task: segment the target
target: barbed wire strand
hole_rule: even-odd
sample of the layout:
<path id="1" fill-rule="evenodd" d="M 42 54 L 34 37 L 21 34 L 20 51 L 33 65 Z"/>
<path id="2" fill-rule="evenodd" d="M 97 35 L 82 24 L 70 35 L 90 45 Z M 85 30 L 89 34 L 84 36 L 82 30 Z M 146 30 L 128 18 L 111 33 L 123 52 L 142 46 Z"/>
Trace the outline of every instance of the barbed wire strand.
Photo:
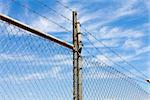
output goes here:
<path id="1" fill-rule="evenodd" d="M 72 20 L 60 13 L 56 10 L 42 2 L 41 0 L 37 0 L 37 2 L 38 2 L 42 5 L 55 13 L 61 17 L 67 20 L 72 23 Z"/>
<path id="2" fill-rule="evenodd" d="M 102 42 L 95 37 L 95 36 L 82 26 L 82 23 L 81 26 L 82 29 L 93 37 L 105 47 L 108 49 L 118 57 L 125 63 L 129 65 L 130 66 L 139 73 L 146 78 L 148 78 L 148 76 L 147 76 L 136 68 L 134 67 L 136 66 L 134 66 L 127 61 L 121 56 L 116 52 L 107 46 Z M 60 5 L 67 9 L 71 11 L 74 11 L 68 6 L 63 4 L 63 2 L 57 1 Z"/>
<path id="3" fill-rule="evenodd" d="M 18 2 L 19 1 L 13 0 L 11 0 L 22 7 L 27 9 L 33 13 L 47 20 L 47 21 L 52 23 L 56 25 L 67 32 L 73 32 L 69 30 L 63 26 L 55 22 L 54 20 L 50 19 L 43 15 L 34 10 L 27 6 Z"/>
<path id="4" fill-rule="evenodd" d="M 84 29 L 89 35 L 90 33 L 90 37 L 91 36 L 101 44 L 106 48 L 109 50 L 122 60 L 122 61 L 130 66 L 136 71 L 144 77 L 147 78 L 149 77 L 147 76 L 136 68 L 134 67 L 136 66 L 134 66 L 128 62 L 124 59 L 122 58 L 124 57 L 122 57 L 117 53 L 113 50 L 107 46 L 102 42 L 98 40 L 95 36 L 85 29 Z M 84 36 L 86 36 L 85 33 Z M 97 49 L 98 49 L 98 48 L 97 47 Z"/>
<path id="5" fill-rule="evenodd" d="M 104 64 L 105 66 L 110 66 L 103 61 L 98 58 L 96 56 L 92 55 L 87 49 L 84 48 L 84 49 L 88 54 L 91 54 L 90 56 L 92 56 L 93 58 L 98 59 L 99 61 L 102 62 L 102 64 Z M 121 66 L 122 69 L 130 73 L 131 75 L 133 75 L 133 76 L 138 76 L 127 69 Z M 138 82 L 145 83 L 146 84 L 146 82 L 145 81 L 143 81 L 143 78 L 139 77 L 141 80 L 138 79 L 135 79 L 133 78 L 134 80 L 138 81 Z M 110 61 L 115 64 L 114 62 Z M 112 68 L 114 68 L 113 66 Z M 118 64 L 117 64 L 118 67 Z M 120 65 L 119 65 L 120 66 Z M 125 73 L 124 73 L 125 74 Z M 129 76 L 128 76 L 129 77 Z M 142 80 L 142 81 L 141 81 Z"/>

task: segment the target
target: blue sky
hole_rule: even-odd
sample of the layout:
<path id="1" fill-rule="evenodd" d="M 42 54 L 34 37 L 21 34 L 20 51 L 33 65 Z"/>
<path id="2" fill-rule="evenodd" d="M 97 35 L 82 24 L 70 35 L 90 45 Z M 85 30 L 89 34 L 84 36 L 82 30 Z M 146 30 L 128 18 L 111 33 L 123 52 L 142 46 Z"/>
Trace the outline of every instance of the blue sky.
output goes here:
<path id="1" fill-rule="evenodd" d="M 150 33 L 149 28 L 150 30 L 150 14 L 150 1 L 148 0 L 92 0 L 87 2 L 87 0 L 61 0 L 64 4 L 68 6 L 72 9 L 77 11 L 79 20 L 83 27 L 90 31 L 97 39 L 101 41 L 109 47 L 114 50 L 126 60 L 147 76 L 150 77 L 150 63 L 149 59 L 150 47 L 150 43 L 149 39 Z M 71 93 L 72 89 L 72 82 L 71 77 L 66 83 L 64 80 L 64 84 L 70 83 L 69 87 L 65 86 L 61 86 L 60 81 L 56 81 L 58 77 L 62 78 L 61 74 L 66 78 L 72 75 L 72 71 L 70 67 L 71 64 L 69 58 L 71 59 L 71 54 L 70 56 L 66 56 L 70 51 L 57 45 L 53 47 L 55 44 L 47 42 L 38 38 L 26 36 L 26 34 L 29 35 L 29 34 L 23 31 L 18 33 L 17 31 L 11 32 L 10 28 L 14 29 L 10 25 L 6 32 L 7 35 L 3 39 L 1 34 L 1 43 L 7 47 L 11 47 L 5 49 L 0 44 L 1 54 L 1 65 L 4 65 L 4 70 L 0 73 L 7 79 L 3 79 L 6 81 L 11 78 L 11 72 L 16 78 L 16 83 L 18 79 L 19 83 L 14 84 L 14 88 L 20 90 L 17 86 L 18 84 L 22 84 L 22 87 L 31 87 L 24 90 L 25 93 L 29 93 L 28 96 L 31 97 L 31 100 L 40 93 L 30 94 L 29 90 L 37 91 L 41 88 L 33 88 L 32 84 L 28 84 L 31 83 L 23 79 L 27 77 L 27 80 L 34 80 L 30 82 L 32 83 L 36 82 L 36 79 L 40 80 L 38 85 L 45 86 L 46 90 L 49 86 L 45 85 L 48 80 L 55 80 L 53 84 L 58 84 L 62 88 L 67 88 L 68 91 L 61 98 L 62 100 L 66 97 L 70 98 Z M 56 25 L 39 16 L 28 9 L 22 7 L 16 3 L 9 0 L 0 0 L 0 12 L 25 23 L 37 29 L 55 36 L 68 42 L 72 43 L 72 33 L 67 32 Z M 114 62 L 118 63 L 129 70 L 133 73 L 140 77 L 141 75 L 130 66 L 123 62 L 115 55 L 107 49 L 102 46 L 101 44 L 82 29 L 80 30 L 86 35 L 82 37 L 85 49 L 87 49 L 100 60 L 110 65 L 128 75 L 134 78 L 138 78 L 131 75 L 115 65 L 102 55 L 88 42 L 87 38 L 105 55 L 111 58 Z M 52 11 L 43 6 L 35 0 L 15 0 L 24 5 L 61 25 L 72 32 L 72 24 Z M 54 0 L 41 0 L 41 1 L 57 11 L 72 20 L 72 15 L 70 11 L 60 5 Z M 31 67 L 27 72 L 21 71 L 21 75 L 19 70 L 13 69 L 15 67 L 15 63 L 19 66 L 24 65 L 21 63 L 25 63 L 24 68 L 26 71 L 30 65 Z M 50 57 L 49 52 L 54 58 L 56 55 L 57 61 L 60 57 L 60 65 L 54 65 L 58 67 L 52 67 L 54 63 L 50 64 L 49 61 L 55 62 L 55 60 Z M 13 58 L 15 58 L 15 62 L 10 72 L 5 72 L 11 67 L 7 66 L 13 62 Z M 9 88 L 5 91 L 11 96 L 13 90 L 10 86 L 12 85 L 8 84 Z M 62 63 L 61 60 L 66 57 L 66 67 L 61 68 Z M 149 91 L 150 86 L 148 84 L 144 85 L 141 83 L 137 83 Z M 8 32 L 12 34 L 12 38 L 11 42 L 7 40 L 8 36 Z M 59 94 L 59 87 L 54 91 Z M 4 63 L 8 58 L 11 62 L 5 62 L 9 64 L 6 64 Z M 52 50 L 45 46 L 48 45 L 53 48 Z M 88 56 L 87 52 L 83 52 L 83 55 Z M 49 74 L 54 70 L 54 74 L 53 75 Z M 2 86 L 7 87 L 2 81 Z M 43 93 L 45 100 L 46 100 L 46 94 Z M 17 100 L 17 94 L 13 100 Z M 38 66 L 34 69 L 36 70 L 32 69 L 33 66 Z M 47 90 L 54 89 L 53 86 Z M 49 75 L 54 77 L 49 79 Z M 27 41 L 24 44 L 24 40 L 29 40 Z M 35 49 L 40 46 L 42 48 Z M 42 52 L 42 51 L 46 49 L 46 52 Z M 59 79 L 63 82 L 64 79 Z M 25 99 L 19 99 L 18 100 L 27 100 Z M 41 66 L 45 66 L 42 69 Z M 67 75 L 63 73 L 67 72 Z M 21 43 L 22 45 L 18 47 Z M 7 42 L 7 45 L 4 43 Z M 60 52 L 57 51 L 60 49 Z M 23 56 L 23 59 L 20 57 Z M 13 45 L 11 44 L 13 41 Z M 15 50 L 15 52 L 12 51 Z"/>

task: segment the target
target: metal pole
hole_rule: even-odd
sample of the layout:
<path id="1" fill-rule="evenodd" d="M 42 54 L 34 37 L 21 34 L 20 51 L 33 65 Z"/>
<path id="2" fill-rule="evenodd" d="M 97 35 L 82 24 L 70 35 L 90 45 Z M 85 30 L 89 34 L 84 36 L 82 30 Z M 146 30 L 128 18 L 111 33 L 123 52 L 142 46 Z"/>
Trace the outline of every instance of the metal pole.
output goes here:
<path id="1" fill-rule="evenodd" d="M 77 36 L 78 42 L 78 97 L 79 99 L 77 100 L 82 100 L 82 59 L 81 55 L 82 47 L 81 35 L 80 30 L 80 24 L 78 21 L 77 26 L 77 30 L 78 38 Z"/>
<path id="2" fill-rule="evenodd" d="M 9 17 L 0 13 L 0 20 L 4 21 L 15 26 L 16 26 L 29 32 L 31 32 L 31 34 L 34 34 L 43 38 L 54 42 L 62 46 L 66 47 L 70 49 L 73 49 L 73 45 L 65 42 L 66 41 L 64 41 L 49 34 L 45 33 L 44 33 L 29 26 L 23 23 Z"/>
<path id="3" fill-rule="evenodd" d="M 77 66 L 78 62 L 78 52 L 77 52 L 78 50 L 77 46 L 78 48 L 77 43 L 77 24 L 76 26 L 77 20 L 77 14 L 74 10 L 73 12 L 73 47 L 74 45 L 73 54 L 73 100 L 78 100 L 78 97 L 77 90 L 78 92 L 77 87 L 78 87 L 77 80 L 77 67 L 78 65 Z"/>
<path id="4" fill-rule="evenodd" d="M 82 71 L 81 64 L 82 60 L 81 55 L 82 46 L 81 37 L 80 28 L 79 30 L 80 25 L 77 21 L 77 14 L 74 10 L 73 12 L 73 47 L 74 45 L 73 54 L 73 100 L 82 100 L 82 80 L 81 69 Z"/>

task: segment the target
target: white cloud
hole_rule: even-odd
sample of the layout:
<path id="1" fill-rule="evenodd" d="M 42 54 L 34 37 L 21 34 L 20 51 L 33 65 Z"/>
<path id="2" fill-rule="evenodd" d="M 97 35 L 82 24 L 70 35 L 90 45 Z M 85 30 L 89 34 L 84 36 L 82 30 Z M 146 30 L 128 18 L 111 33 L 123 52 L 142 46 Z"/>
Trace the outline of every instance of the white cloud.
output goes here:
<path id="1" fill-rule="evenodd" d="M 65 29 L 63 29 L 64 28 L 68 29 L 67 30 L 68 31 L 72 31 L 72 23 L 70 22 L 66 19 L 61 16 L 65 16 L 69 19 L 72 19 L 72 13 L 69 12 L 64 8 L 57 5 L 52 9 L 54 9 L 59 13 L 61 14 L 59 16 L 57 13 L 51 12 L 48 11 L 48 12 L 42 14 L 43 17 L 40 17 L 40 16 L 36 18 L 34 18 L 30 24 L 32 26 L 42 31 L 47 32 L 65 32 L 67 31 Z M 64 1 L 62 2 L 64 2 L 68 3 L 67 2 L 66 0 Z M 58 26 L 59 24 L 61 26 Z M 55 22 L 56 24 L 54 24 Z M 57 23 L 58 25 L 56 25 Z M 62 28 L 61 27 L 62 27 L 64 27 Z"/>
<path id="2" fill-rule="evenodd" d="M 27 58 L 29 59 L 27 60 L 32 60 L 33 61 L 36 57 L 32 55 L 29 55 L 25 54 L 27 55 L 19 54 L 10 54 L 0 53 L 0 60 L 3 61 L 14 60 L 19 61 L 23 61 L 28 59 L 24 59 Z"/>
<path id="3" fill-rule="evenodd" d="M 129 48 L 133 48 L 137 51 L 136 49 L 140 48 L 142 46 L 142 42 L 141 41 L 137 41 L 136 39 L 136 42 L 133 38 L 138 38 L 145 35 L 143 32 L 132 29 L 125 29 L 127 30 L 119 28 L 118 27 L 112 28 L 105 26 L 106 27 L 102 27 L 99 32 L 96 32 L 94 33 L 95 36 L 96 37 L 100 37 L 100 39 L 102 38 L 106 39 L 110 39 L 111 42 L 105 41 L 102 42 L 107 45 L 109 47 L 114 46 L 112 47 L 118 46 L 119 43 L 120 45 L 120 41 L 116 41 L 115 37 L 116 38 L 119 38 L 126 37 L 128 40 L 125 42 L 124 47 Z M 131 9 L 133 5 L 136 1 L 134 2 L 130 2 L 132 3 L 126 6 L 128 7 L 125 7 L 126 5 L 118 10 L 117 11 L 115 15 L 114 15 L 115 17 L 109 20 L 114 20 L 120 17 L 125 16 L 132 14 L 134 14 L 140 10 Z M 142 59 L 138 57 L 138 58 L 133 55 L 131 55 L 127 57 L 125 56 L 124 58 L 129 61 L 128 59 L 130 58 L 130 60 L 135 60 Z M 94 38 L 93 38 L 89 36 L 88 36 L 89 38 L 93 43 L 96 47 L 100 47 L 103 46 L 99 43 L 94 41 Z M 88 27 L 91 31 L 96 30 L 97 30 L 96 28 L 100 26 L 96 23 L 94 26 L 92 23 L 92 25 Z M 116 62 L 120 61 L 119 59 L 115 57 L 116 59 L 114 59 L 114 57 L 113 56 L 113 60 L 116 60 L 114 61 Z M 99 58 L 104 58 L 103 61 L 108 62 L 105 57 L 101 57 Z M 92 47 L 94 46 L 88 45 L 85 46 L 88 47 Z M 112 14 L 111 17 L 113 16 Z M 97 33 L 99 34 L 95 34 L 96 33 Z M 132 38 L 132 41 L 131 39 Z"/>
<path id="4" fill-rule="evenodd" d="M 103 55 L 98 55 L 96 56 L 98 60 L 99 60 L 105 63 L 105 64 L 112 65 L 111 61 L 106 57 L 109 57 L 107 53 L 107 55 L 105 54 Z"/>
<path id="5" fill-rule="evenodd" d="M 139 54 L 150 52 L 150 46 L 146 46 L 137 50 L 136 51 L 136 55 L 141 55 Z"/>
<path id="6" fill-rule="evenodd" d="M 60 66 L 64 65 L 62 66 L 67 65 L 65 66 L 70 65 L 71 67 L 72 63 L 72 59 L 71 55 L 60 54 L 56 54 L 52 56 L 54 57 L 41 57 L 37 55 L 31 54 L 23 54 L 19 53 L 15 54 L 11 54 L 1 53 L 0 56 L 0 60 L 1 62 L 10 61 L 18 61 L 15 63 L 18 63 L 30 66 L 40 66 L 44 65 L 43 66 L 47 65 L 56 66 Z"/>
<path id="7" fill-rule="evenodd" d="M 150 72 L 149 74 L 150 70 L 150 62 L 149 60 L 147 70 L 145 72 L 150 79 Z"/>
<path id="8" fill-rule="evenodd" d="M 59 27 L 45 19 L 46 18 L 38 17 L 37 19 L 33 20 L 32 24 L 31 22 L 31 26 L 32 26 L 42 31 L 47 32 L 60 32 L 63 30 L 59 28 Z"/>
<path id="9" fill-rule="evenodd" d="M 129 15 L 135 13 L 133 12 L 137 10 L 132 7 L 134 7 L 134 3 L 135 4 L 139 1 L 137 0 L 126 0 L 128 1 L 123 1 L 121 6 L 120 9 L 118 9 L 115 13 L 117 14 L 116 17 L 124 16 L 125 15 Z"/>
<path id="10" fill-rule="evenodd" d="M 19 83 L 23 81 L 38 80 L 44 79 L 47 78 L 52 78 L 58 80 L 65 79 L 71 74 L 67 74 L 68 73 L 70 72 L 67 72 L 64 78 L 63 76 L 64 76 L 62 72 L 61 72 L 64 68 L 68 67 L 68 70 L 70 66 L 71 68 L 72 62 L 72 60 L 70 56 L 62 54 L 57 54 L 52 57 L 40 57 L 35 55 L 19 54 L 2 54 L 1 52 L 0 57 L 0 61 L 2 61 L 2 65 L 5 61 L 14 61 L 16 65 L 18 65 L 19 66 L 15 66 L 13 67 L 18 67 L 22 65 L 23 64 L 29 66 L 31 65 L 33 67 L 38 66 L 42 66 L 40 65 L 44 66 L 49 65 L 50 67 L 50 69 L 46 71 L 40 72 L 36 72 L 28 74 L 27 73 L 22 75 L 23 76 L 19 75 L 11 75 L 11 74 L 8 76 L 0 79 L 0 81 L 10 81 Z M 26 63 L 23 63 L 24 62 Z M 69 67 L 68 66 L 69 64 Z"/>
<path id="11" fill-rule="evenodd" d="M 79 10 L 78 14 L 79 13 L 79 20 L 81 24 L 83 24 L 89 21 L 90 21 L 95 19 L 98 19 L 98 20 L 101 19 L 102 17 L 105 17 L 101 15 L 105 15 L 102 9 L 98 10 L 94 12 L 88 11 L 88 9 L 84 9 L 84 8 L 79 8 L 84 10 Z M 91 27 L 93 26 L 94 27 L 96 26 L 96 24 L 93 25 L 93 24 L 91 24 Z M 88 27 L 89 30 L 93 28 L 90 28 L 90 25 Z M 99 25 L 99 22 L 98 25 Z M 89 28 L 90 28 L 90 29 Z"/>
<path id="12" fill-rule="evenodd" d="M 141 46 L 142 48 L 142 43 L 143 45 L 142 41 L 138 40 L 134 40 L 136 39 L 132 40 L 134 39 L 130 39 L 126 40 L 123 46 L 124 48 L 128 50 L 132 49 L 136 50 L 140 48 Z"/>
<path id="13" fill-rule="evenodd" d="M 94 12 L 90 12 L 89 9 L 85 9 L 84 13 L 82 15 L 84 16 L 81 16 L 81 22 L 84 24 L 85 23 L 87 30 L 88 29 L 91 31 L 97 30 L 97 28 L 101 27 L 105 25 L 106 25 L 111 22 L 119 19 L 126 16 L 132 15 L 138 13 L 140 13 L 140 9 L 138 8 L 134 8 L 134 5 L 139 1 L 135 0 L 126 0 L 128 1 L 116 2 L 116 7 L 118 4 L 118 7 L 117 8 L 113 7 L 115 8 L 110 7 L 103 9 L 98 10 Z M 90 22 L 91 20 L 95 20 L 94 19 L 98 20 L 93 23 L 92 21 L 90 24 L 86 24 L 85 22 Z M 80 11 L 84 10 L 83 8 L 82 10 L 78 10 Z M 85 20 L 82 19 L 84 18 Z"/>
<path id="14" fill-rule="evenodd" d="M 1 82 L 5 82 L 6 80 L 6 82 L 10 81 L 19 83 L 23 81 L 29 81 L 36 80 L 40 80 L 48 78 L 50 78 L 58 80 L 64 79 L 64 77 L 62 77 L 61 72 L 63 68 L 61 67 L 53 66 L 51 69 L 43 72 L 38 72 L 27 74 L 20 76 L 14 75 L 10 75 L 6 77 L 0 79 Z"/>
<path id="15" fill-rule="evenodd" d="M 149 12 L 150 12 L 150 1 L 148 0 L 144 0 L 144 2 Z"/>
<path id="16" fill-rule="evenodd" d="M 103 13 L 101 12 L 103 11 L 99 10 L 95 13 L 87 13 L 88 11 L 88 9 L 81 9 L 84 8 L 83 5 L 79 5 L 70 4 L 73 9 L 76 8 L 78 8 L 77 9 L 81 15 L 85 15 L 80 17 L 80 21 L 83 23 L 87 22 L 93 19 L 97 18 L 101 16 L 105 18 L 103 19 L 101 19 L 97 21 L 97 23 L 88 25 L 87 28 L 91 30 L 94 30 L 98 28 L 100 30 L 96 30 L 101 34 L 95 34 L 96 36 L 97 37 L 110 39 L 111 38 L 122 38 L 120 37 L 135 38 L 140 37 L 144 35 L 142 32 L 131 29 L 125 30 L 117 27 L 113 28 L 107 27 L 107 25 L 106 24 L 125 16 L 135 14 L 140 11 L 137 9 L 133 8 L 133 5 L 138 1 L 136 0 L 131 0 L 127 2 L 122 4 L 115 12 L 115 10 L 113 11 L 109 9 L 110 11 L 110 13 Z M 64 31 L 64 30 L 53 24 L 44 19 L 44 18 L 39 17 L 35 19 L 32 20 L 34 21 L 30 24 L 41 30 L 47 32 L 60 32 Z M 19 80 L 25 79 L 27 80 L 36 79 L 42 79 L 50 74 L 49 72 L 44 72 L 46 73 L 33 73 L 30 75 L 24 76 L 26 77 L 19 78 Z M 69 29 L 71 29 L 71 24 L 66 24 L 65 21 L 59 19 L 59 17 L 53 16 L 54 15 L 50 16 L 45 14 L 44 15 L 53 20 L 60 23 L 62 26 L 66 26 Z M 129 47 L 139 48 L 140 46 L 140 41 L 139 43 L 135 41 L 134 42 L 129 39 L 129 41 L 126 41 L 124 45 L 126 46 L 124 47 L 131 48 Z M 119 41 L 112 40 L 108 41 L 102 41 L 108 46 L 112 46 L 116 45 L 116 47 L 119 43 Z M 63 12 L 63 14 L 71 19 L 71 13 L 68 13 L 66 10 L 59 7 L 56 7 L 58 12 Z M 146 47 L 142 49 L 137 51 L 136 54 L 138 54 L 149 51 L 150 50 L 149 47 Z M 14 56 L 10 56 L 2 55 L 4 59 L 15 59 L 13 58 L 21 60 L 21 58 L 19 58 L 13 55 Z M 57 73 L 59 73 L 61 69 L 57 67 L 57 68 L 52 69 L 52 73 L 53 71 L 55 73 L 54 77 L 57 77 Z M 99 58 L 103 61 L 107 62 L 108 60 L 100 55 L 98 55 L 98 59 Z M 133 55 L 129 55 L 131 56 L 124 56 L 123 58 L 127 60 L 133 58 Z M 116 62 L 120 61 L 118 58 L 114 57 L 113 56 L 113 60 Z M 107 78 L 107 74 L 103 74 L 102 72 L 103 78 Z M 96 42 L 95 45 L 101 47 L 101 45 L 100 44 Z M 28 58 L 35 60 L 36 58 L 32 56 L 31 57 Z M 68 4 L 68 0 L 62 0 L 67 4 Z M 98 2 L 101 0 L 95 0 L 91 2 Z M 60 56 L 55 56 L 52 58 L 56 59 L 54 58 L 56 57 L 57 60 L 59 57 Z M 96 77 L 96 76 L 93 72 L 91 76 Z M 63 62 L 61 60 L 59 63 L 63 64 Z M 97 75 L 97 77 L 102 78 L 101 76 Z M 48 62 L 48 59 L 52 59 L 50 58 L 46 58 Z M 41 63 L 44 64 L 46 64 L 46 62 Z M 72 61 L 67 61 L 70 62 Z M 41 64 L 40 62 L 39 64 Z M 104 27 L 101 27 L 102 26 Z M 136 43 L 138 44 L 135 44 Z M 44 59 L 43 60 L 44 62 Z M 17 78 L 18 80 L 18 77 Z"/>
<path id="17" fill-rule="evenodd" d="M 139 31 L 132 29 L 122 29 L 117 27 L 113 28 L 107 27 L 102 27 L 99 32 L 99 33 L 96 34 L 92 33 L 94 36 L 93 38 L 93 35 L 92 37 L 89 33 L 89 36 L 87 32 L 85 36 L 85 34 L 84 32 L 83 40 L 86 44 L 86 42 L 90 43 L 88 44 L 83 45 L 86 47 L 88 47 L 92 48 L 94 44 L 94 46 L 95 47 L 105 47 L 99 42 L 100 41 L 102 42 L 108 47 L 119 47 L 119 46 L 127 48 L 125 49 L 129 48 L 133 48 L 136 49 L 141 47 L 143 43 L 142 42 L 142 41 L 135 38 L 140 38 L 141 36 L 145 36 L 146 34 L 140 31 Z M 124 40 L 122 40 L 122 38 L 126 38 L 125 42 L 124 44 Z M 92 46 L 91 43 L 88 42 L 89 41 L 90 40 L 93 44 Z M 95 36 L 99 41 L 97 41 L 97 40 L 94 38 Z"/>
<path id="18" fill-rule="evenodd" d="M 100 33 L 101 38 L 120 38 L 124 37 L 131 38 L 135 38 L 139 37 L 144 36 L 144 33 L 140 31 L 137 31 L 133 29 L 124 29 L 116 27 L 114 28 L 104 27 L 100 29 L 100 31 L 101 35 Z"/>
<path id="19" fill-rule="evenodd" d="M 106 79 L 107 77 L 107 79 L 111 78 L 115 78 L 116 76 L 115 75 L 108 72 L 90 72 L 86 73 L 83 77 L 85 79 Z M 111 74 L 111 75 L 110 76 L 110 74 Z"/>
<path id="20" fill-rule="evenodd" d="M 23 17 L 28 17 L 26 18 L 30 17 L 30 13 L 28 8 L 31 8 L 28 6 L 30 6 L 28 2 L 30 1 L 24 0 L 23 3 L 26 7 L 24 9 L 24 14 L 25 16 Z M 30 20 L 28 19 L 22 19 L 25 20 Z"/>
<path id="21" fill-rule="evenodd" d="M 118 73 L 110 67 L 109 69 L 109 67 L 105 67 L 105 69 L 103 69 L 103 66 L 97 66 L 97 63 L 95 67 L 94 65 L 94 68 L 91 69 L 91 67 L 87 67 L 92 65 L 88 64 L 90 65 L 86 66 L 86 68 L 89 68 L 88 71 L 89 72 L 83 73 L 83 78 L 86 79 L 110 79 L 108 78 L 115 79 L 113 78 L 118 79 L 126 78 L 126 76 L 122 74 Z M 112 71 L 109 71 L 110 70 Z"/>
<path id="22" fill-rule="evenodd" d="M 134 54 L 132 54 L 128 55 L 130 54 L 125 54 L 123 55 L 118 53 L 121 57 L 121 58 L 116 55 L 115 55 L 111 53 L 103 53 L 103 55 L 100 54 L 96 56 L 97 58 L 98 59 L 108 64 L 108 65 L 112 65 L 111 66 L 115 64 L 112 62 L 119 63 L 119 62 L 122 64 L 119 64 L 124 66 L 125 65 L 129 65 L 125 63 L 122 59 L 123 59 L 128 62 L 131 63 L 129 62 L 137 61 L 141 60 L 143 57 L 138 55 L 141 55 L 139 54 L 145 53 L 149 51 L 150 51 L 150 50 L 147 46 L 147 48 L 142 48 L 144 49 L 139 48 L 135 51 L 138 51 Z M 113 61 L 108 60 L 110 59 Z"/>
<path id="23" fill-rule="evenodd" d="M 7 15 L 9 11 L 10 7 L 10 4 L 6 2 L 5 3 L 1 1 L 0 2 L 0 13 L 6 14 Z"/>
<path id="24" fill-rule="evenodd" d="M 137 38 L 139 38 L 146 35 L 146 34 L 141 31 L 135 29 L 129 28 L 131 29 L 125 29 L 118 27 L 110 27 L 106 25 L 111 22 L 119 19 L 123 17 L 131 15 L 138 14 L 140 13 L 142 9 L 138 8 L 140 7 L 135 8 L 135 4 L 140 2 L 137 1 L 139 0 L 129 0 L 127 1 L 122 1 L 122 2 L 118 8 L 114 10 L 113 9 L 109 9 L 109 12 L 111 13 L 106 13 L 105 11 L 103 8 L 103 11 L 100 10 L 95 13 L 89 11 L 89 12 L 85 10 L 83 18 L 85 19 L 84 21 L 81 16 L 81 20 L 86 28 L 87 29 L 94 34 L 95 37 L 100 40 L 103 39 L 108 39 L 111 41 L 103 41 L 103 43 L 107 45 L 109 47 L 113 46 L 114 47 L 119 46 L 119 45 L 121 41 L 117 40 L 116 39 L 116 38 L 120 39 L 122 38 L 126 38 L 125 44 L 122 44 L 121 48 L 123 45 L 126 49 L 133 48 L 134 48 L 137 53 L 137 49 L 139 50 L 142 46 L 143 42 L 139 40 L 134 40 Z M 134 54 L 132 55 L 122 55 L 124 59 L 129 60 L 127 61 L 132 61 L 141 59 L 141 57 L 134 57 L 138 54 L 134 55 Z M 98 47 L 102 47 L 103 46 L 92 37 L 88 35 L 87 37 L 93 42 L 94 46 Z M 120 62 L 120 59 L 116 57 L 112 56 L 114 57 L 110 57 L 116 62 Z M 105 58 L 107 57 L 103 57 L 100 55 L 101 60 L 107 62 L 109 61 Z M 92 45 L 88 44 L 83 46 L 87 47 L 94 48 Z M 90 21 L 98 17 L 100 18 L 95 20 L 98 20 L 94 22 Z M 85 23 L 87 22 L 91 22 L 90 24 Z M 102 19 L 101 20 L 101 15 L 104 18 Z M 110 55 L 106 53 L 106 55 L 110 56 L 112 55 Z M 84 40 L 85 42 L 87 41 L 85 40 Z M 121 50 L 118 48 L 117 48 L 117 49 Z M 104 12 L 105 12 L 105 13 L 101 13 Z M 126 52 L 125 50 L 124 52 Z"/>

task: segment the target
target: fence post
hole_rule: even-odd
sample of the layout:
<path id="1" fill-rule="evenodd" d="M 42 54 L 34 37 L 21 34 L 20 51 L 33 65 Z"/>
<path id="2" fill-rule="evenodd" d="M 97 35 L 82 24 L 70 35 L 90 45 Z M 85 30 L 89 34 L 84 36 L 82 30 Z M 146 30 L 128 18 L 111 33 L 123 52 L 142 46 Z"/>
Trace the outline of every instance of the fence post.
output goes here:
<path id="1" fill-rule="evenodd" d="M 82 63 L 82 59 L 81 55 L 82 47 L 81 37 L 80 28 L 80 24 L 81 23 L 77 22 L 77 12 L 73 11 L 73 43 L 74 47 L 73 52 L 73 100 L 82 100 L 82 67 L 81 69 Z"/>

